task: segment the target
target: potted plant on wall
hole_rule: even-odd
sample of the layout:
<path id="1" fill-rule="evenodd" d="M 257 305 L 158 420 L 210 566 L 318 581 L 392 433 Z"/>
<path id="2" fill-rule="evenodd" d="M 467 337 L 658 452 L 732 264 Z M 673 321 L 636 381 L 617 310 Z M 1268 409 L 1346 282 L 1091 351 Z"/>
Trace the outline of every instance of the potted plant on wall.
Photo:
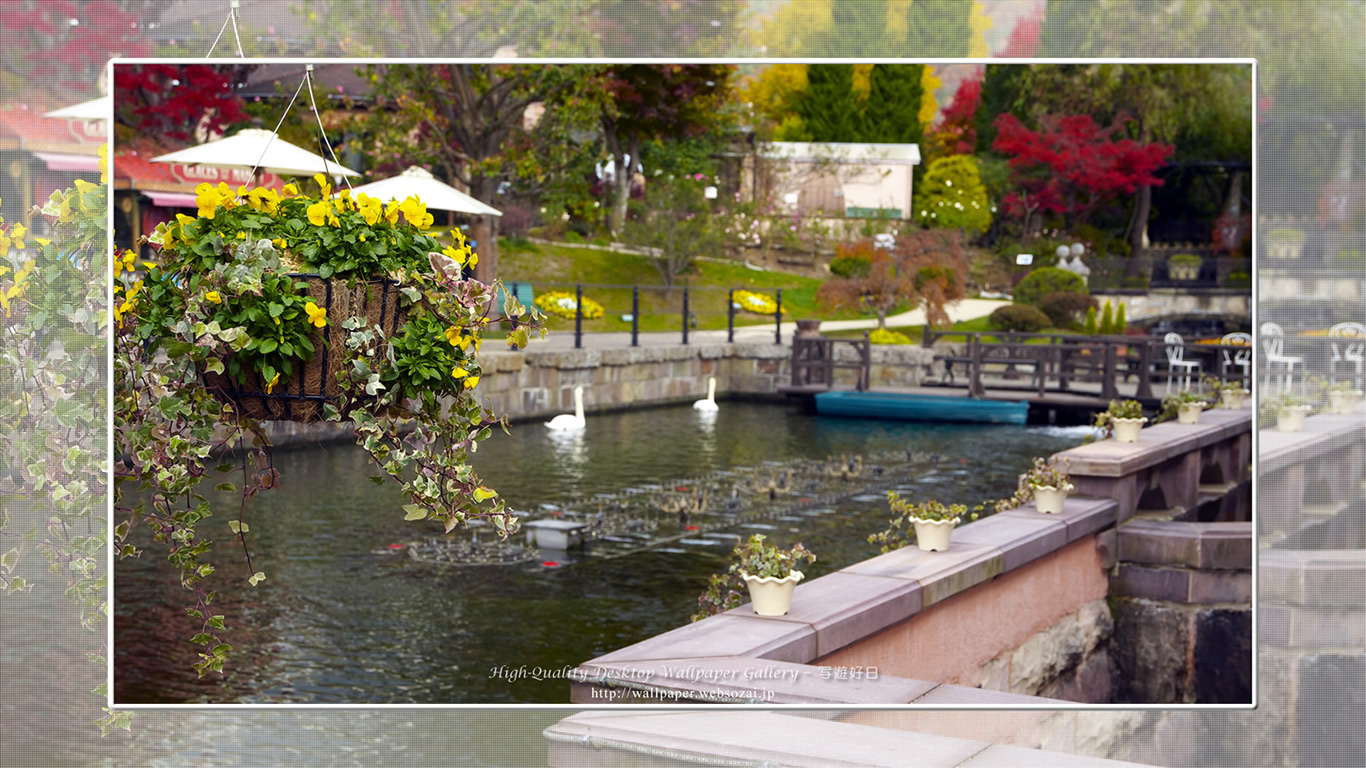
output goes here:
<path id="1" fill-rule="evenodd" d="M 1182 424 L 1198 424 L 1201 411 L 1209 406 L 1204 396 L 1199 393 L 1189 390 L 1183 390 L 1175 394 L 1164 397 L 1161 404 L 1161 411 L 1157 421 L 1166 421 L 1175 416 L 1178 422 Z"/>
<path id="2" fill-rule="evenodd" d="M 884 553 L 909 544 L 909 534 L 913 530 L 918 548 L 924 551 L 944 551 L 948 549 L 952 531 L 961 521 L 967 510 L 964 505 L 956 504 L 946 506 L 935 500 L 928 500 L 915 505 L 904 500 L 894 491 L 888 491 L 888 498 L 890 507 L 895 516 L 889 521 L 889 528 L 868 538 L 869 542 L 881 544 Z M 978 515 L 974 512 L 968 519 L 975 520 Z"/>
<path id="3" fill-rule="evenodd" d="M 1225 382 L 1216 377 L 1207 375 L 1202 380 L 1202 385 L 1212 393 L 1218 407 L 1229 409 L 1237 409 L 1242 408 L 1247 396 L 1251 394 L 1250 390 L 1242 386 L 1240 382 Z"/>
<path id="4" fill-rule="evenodd" d="M 1354 413 L 1363 396 L 1363 391 L 1354 388 L 1351 382 L 1343 381 L 1329 386 L 1327 393 L 1329 412 L 1337 414 L 1350 414 Z"/>
<path id="5" fill-rule="evenodd" d="M 739 561 L 736 571 L 747 585 L 755 613 L 761 616 L 781 616 L 788 613 L 796 584 L 804 578 L 803 573 L 795 568 L 799 560 L 814 562 L 816 557 L 799 542 L 789 549 L 782 549 L 766 541 L 764 534 L 753 534 L 746 543 L 736 548 L 735 553 Z"/>
<path id="6" fill-rule="evenodd" d="M 1111 401 L 1106 410 L 1097 413 L 1093 425 L 1102 431 L 1104 437 L 1113 436 L 1118 443 L 1136 443 L 1142 426 L 1147 420 L 1142 414 L 1142 404 L 1135 400 Z"/>
<path id="7" fill-rule="evenodd" d="M 1285 392 L 1268 399 L 1264 407 L 1274 415 L 1277 431 L 1286 432 L 1302 432 L 1305 422 L 1305 418 L 1313 409 L 1306 399 L 1292 393 Z"/>
<path id="8" fill-rule="evenodd" d="M 1065 500 L 1075 488 L 1071 483 L 1066 468 L 1055 463 L 1046 462 L 1042 457 L 1036 457 L 1032 467 L 1024 476 L 1024 487 L 1033 499 L 1038 511 L 1045 514 L 1058 514 L 1062 512 Z"/>
<path id="9" fill-rule="evenodd" d="M 1169 277 L 1176 281 L 1192 281 L 1198 278 L 1203 259 L 1199 256 L 1194 254 L 1183 253 L 1171 256 L 1168 260 Z"/>

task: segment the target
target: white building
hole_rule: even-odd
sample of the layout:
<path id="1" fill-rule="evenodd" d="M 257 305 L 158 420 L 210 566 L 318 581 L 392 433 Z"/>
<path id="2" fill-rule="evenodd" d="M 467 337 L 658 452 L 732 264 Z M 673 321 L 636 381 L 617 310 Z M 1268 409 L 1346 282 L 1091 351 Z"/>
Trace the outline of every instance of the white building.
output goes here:
<path id="1" fill-rule="evenodd" d="M 773 142 L 758 145 L 756 153 L 744 159 L 741 181 L 741 198 L 758 201 L 771 200 L 774 207 L 772 213 L 825 218 L 841 217 L 910 219 L 912 215 L 913 169 L 921 160 L 918 144 Z M 755 173 L 756 157 L 759 170 Z"/>

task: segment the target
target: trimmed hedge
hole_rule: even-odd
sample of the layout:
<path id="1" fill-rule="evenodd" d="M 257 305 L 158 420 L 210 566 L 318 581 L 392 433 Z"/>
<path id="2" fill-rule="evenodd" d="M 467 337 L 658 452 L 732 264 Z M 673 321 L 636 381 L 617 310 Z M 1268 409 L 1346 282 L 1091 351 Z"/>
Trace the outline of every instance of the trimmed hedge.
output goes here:
<path id="1" fill-rule="evenodd" d="M 1088 290 L 1082 278 L 1076 274 L 1064 269 L 1053 267 L 1042 267 L 1033 270 L 1021 280 L 1015 288 L 1014 295 L 1015 302 L 1037 306 L 1043 297 L 1053 293 L 1066 292 L 1087 294 Z"/>
<path id="2" fill-rule="evenodd" d="M 1050 318 L 1037 308 L 1029 305 L 1015 303 L 997 309 L 988 317 L 988 323 L 992 329 L 1003 331 L 1038 332 L 1050 326 Z"/>
<path id="3" fill-rule="evenodd" d="M 1058 328 L 1067 328 L 1080 323 L 1088 309 L 1096 306 L 1098 302 L 1095 298 L 1085 294 L 1064 291 L 1047 294 L 1039 303 L 1039 308 L 1050 320 L 1052 326 Z"/>

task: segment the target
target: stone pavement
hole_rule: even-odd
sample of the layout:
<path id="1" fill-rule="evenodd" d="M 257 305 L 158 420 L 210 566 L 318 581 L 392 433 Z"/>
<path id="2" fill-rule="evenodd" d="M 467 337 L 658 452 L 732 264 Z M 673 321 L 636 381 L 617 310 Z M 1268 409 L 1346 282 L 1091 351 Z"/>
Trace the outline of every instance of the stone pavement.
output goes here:
<path id="1" fill-rule="evenodd" d="M 974 319 L 986 316 L 999 307 L 1009 303 L 1004 301 L 977 299 L 963 299 L 946 308 L 950 317 L 954 322 Z M 630 347 L 631 337 L 630 332 L 590 332 L 584 331 L 582 348 Z M 769 324 L 736 326 L 734 336 L 735 343 L 775 343 L 775 325 Z M 551 331 L 544 340 L 533 338 L 528 347 L 529 351 L 571 350 L 574 346 L 574 333 L 570 331 Z M 822 321 L 821 331 L 871 330 L 877 327 L 876 319 Z M 638 342 L 640 346 L 682 343 L 682 329 L 676 331 L 639 333 Z M 727 344 L 727 330 L 690 330 L 688 334 L 688 344 Z M 920 308 L 889 317 L 887 323 L 890 328 L 924 325 L 926 312 Z M 782 325 L 782 344 L 789 344 L 796 327 L 795 321 L 785 320 Z"/>

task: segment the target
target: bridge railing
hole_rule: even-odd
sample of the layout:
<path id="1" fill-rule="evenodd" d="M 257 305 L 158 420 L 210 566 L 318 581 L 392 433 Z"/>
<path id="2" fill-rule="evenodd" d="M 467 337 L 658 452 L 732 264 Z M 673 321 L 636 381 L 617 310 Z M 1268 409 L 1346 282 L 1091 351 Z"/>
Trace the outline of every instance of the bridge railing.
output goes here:
<path id="1" fill-rule="evenodd" d="M 867 391 L 869 384 L 869 373 L 871 366 L 871 345 L 866 335 L 863 339 L 840 339 L 817 336 L 798 336 L 793 337 L 792 359 L 791 363 L 792 383 L 794 387 L 833 387 L 835 369 L 851 369 L 857 372 L 856 390 Z M 839 355 L 839 349 L 842 345 L 852 349 L 852 356 Z"/>
<path id="2" fill-rule="evenodd" d="M 925 330 L 922 342 L 928 347 L 939 341 L 963 341 L 962 350 L 943 355 L 944 369 L 940 384 L 967 386 L 972 396 L 984 396 L 989 376 L 994 388 L 1025 388 L 1035 390 L 1041 395 L 1048 391 L 1086 391 L 1106 399 L 1120 398 L 1120 383 L 1133 381 L 1133 399 L 1157 400 L 1154 383 L 1159 381 L 1164 395 L 1170 372 L 1174 388 L 1181 369 L 1171 372 L 1164 341 L 1147 337 L 1000 332 L 994 333 Z M 1182 359 L 1200 363 L 1191 380 L 1194 387 L 1201 374 L 1215 375 L 1223 381 L 1244 380 L 1252 373 L 1232 362 L 1239 351 L 1247 351 L 1245 346 L 1216 344 L 1184 344 Z M 1076 388 L 1079 384 L 1099 387 Z"/>
<path id="3" fill-rule="evenodd" d="M 1136 258 L 1114 257 L 1088 257 L 1084 261 L 1091 270 L 1088 280 L 1088 287 L 1092 292 L 1145 291 L 1151 288 L 1164 288 L 1195 291 L 1226 290 L 1251 291 L 1252 277 L 1251 260 L 1244 257 L 1214 256 L 1208 247 L 1201 248 L 1191 247 L 1154 253 L 1150 251 Z"/>

